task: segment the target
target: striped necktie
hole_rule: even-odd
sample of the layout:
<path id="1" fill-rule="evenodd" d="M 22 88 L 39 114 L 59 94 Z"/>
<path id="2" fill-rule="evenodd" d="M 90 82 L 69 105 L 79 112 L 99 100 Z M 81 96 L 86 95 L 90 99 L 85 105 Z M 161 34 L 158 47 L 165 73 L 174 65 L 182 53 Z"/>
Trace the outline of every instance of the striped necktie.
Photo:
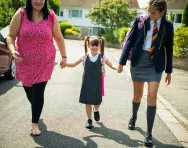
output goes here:
<path id="1" fill-rule="evenodd" d="M 154 58 L 154 54 L 155 44 L 158 34 L 158 32 L 157 21 L 154 21 L 153 31 L 152 38 L 152 42 L 150 50 L 150 56 L 152 60 Z"/>

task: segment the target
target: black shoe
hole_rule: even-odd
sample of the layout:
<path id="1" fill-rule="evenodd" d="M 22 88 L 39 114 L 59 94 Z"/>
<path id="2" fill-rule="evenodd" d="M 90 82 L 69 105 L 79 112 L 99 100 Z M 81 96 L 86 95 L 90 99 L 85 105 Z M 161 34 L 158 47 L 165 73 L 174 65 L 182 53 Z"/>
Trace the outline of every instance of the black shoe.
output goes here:
<path id="1" fill-rule="evenodd" d="M 94 107 L 93 109 L 94 113 L 94 117 L 95 121 L 99 121 L 100 119 L 100 115 L 99 111 L 94 111 Z"/>
<path id="2" fill-rule="evenodd" d="M 93 128 L 92 121 L 91 119 L 88 119 L 85 125 L 85 127 L 89 129 Z"/>
<path id="3" fill-rule="evenodd" d="M 147 133 L 144 141 L 144 145 L 147 147 L 152 147 L 153 146 L 152 139 L 152 135 L 148 133 Z"/>
<path id="4" fill-rule="evenodd" d="M 131 130 L 135 130 L 135 126 L 136 118 L 134 118 L 132 117 L 129 122 L 128 125 L 128 129 Z"/>

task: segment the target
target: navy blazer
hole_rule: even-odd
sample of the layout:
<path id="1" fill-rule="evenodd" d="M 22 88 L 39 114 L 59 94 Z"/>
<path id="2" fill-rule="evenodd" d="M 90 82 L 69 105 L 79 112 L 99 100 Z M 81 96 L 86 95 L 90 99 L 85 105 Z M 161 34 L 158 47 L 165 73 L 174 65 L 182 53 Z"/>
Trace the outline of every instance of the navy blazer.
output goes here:
<path id="1" fill-rule="evenodd" d="M 174 32 L 173 23 L 167 20 L 161 20 L 161 23 L 157 38 L 155 45 L 154 55 L 154 59 L 155 69 L 157 73 L 160 73 L 165 70 L 166 73 L 172 73 L 172 69 L 173 51 L 173 42 Z M 150 25 L 150 23 L 149 19 L 146 19 L 142 28 L 140 29 L 138 29 L 138 27 L 139 17 L 137 17 L 130 32 L 130 35 L 127 41 L 126 42 L 122 52 L 121 55 L 119 63 L 121 65 L 126 65 L 127 60 L 128 58 L 129 52 L 131 49 L 132 47 L 131 66 L 135 67 L 134 66 L 138 63 L 141 53 L 143 49 L 144 43 L 147 33 L 147 31 Z"/>

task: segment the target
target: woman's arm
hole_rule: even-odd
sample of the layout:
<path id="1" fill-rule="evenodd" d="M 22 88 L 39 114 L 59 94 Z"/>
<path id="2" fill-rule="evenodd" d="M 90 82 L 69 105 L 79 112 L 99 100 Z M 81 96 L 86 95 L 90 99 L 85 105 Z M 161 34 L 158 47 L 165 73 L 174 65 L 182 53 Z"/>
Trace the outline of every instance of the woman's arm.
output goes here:
<path id="1" fill-rule="evenodd" d="M 81 63 L 82 61 L 82 59 L 80 59 L 72 63 L 68 63 L 67 62 L 66 67 L 74 67 Z"/>
<path id="2" fill-rule="evenodd" d="M 106 59 L 105 63 L 111 68 L 115 70 L 117 70 L 117 65 L 110 63 L 112 62 L 108 59 Z"/>
<path id="3" fill-rule="evenodd" d="M 54 20 L 53 33 L 53 37 L 61 54 L 62 60 L 60 64 L 62 68 L 64 68 L 66 64 L 67 60 L 66 57 L 67 59 L 66 53 L 65 44 L 63 36 L 60 30 L 60 26 L 56 16 L 55 14 Z"/>
<path id="4" fill-rule="evenodd" d="M 21 13 L 18 11 L 17 11 L 12 18 L 11 23 L 10 21 L 9 31 L 6 39 L 8 46 L 8 47 L 12 54 L 15 60 L 18 62 L 22 61 L 23 60 L 19 57 L 19 53 L 16 51 L 15 50 L 15 41 L 20 28 L 21 20 Z"/>

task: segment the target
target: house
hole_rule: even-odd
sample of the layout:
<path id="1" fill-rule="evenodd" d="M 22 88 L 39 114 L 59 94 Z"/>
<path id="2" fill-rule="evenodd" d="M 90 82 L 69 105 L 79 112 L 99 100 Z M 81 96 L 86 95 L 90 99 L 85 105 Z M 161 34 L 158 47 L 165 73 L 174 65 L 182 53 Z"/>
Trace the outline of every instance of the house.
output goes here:
<path id="1" fill-rule="evenodd" d="M 92 35 L 97 35 L 98 33 L 98 25 L 91 23 L 90 19 L 86 18 L 85 15 L 89 13 L 91 11 L 92 5 L 98 2 L 98 0 L 61 0 L 61 5 L 58 18 L 58 21 L 67 21 L 77 27 L 80 28 L 82 37 L 83 36 Z"/>
<path id="2" fill-rule="evenodd" d="M 188 2 L 188 0 L 167 0 L 167 5 L 168 9 L 167 12 L 167 16 L 168 18 L 171 17 L 171 21 L 175 24 L 174 25 L 175 28 L 181 25 L 182 24 L 183 16 L 184 8 L 185 6 Z"/>
<path id="3" fill-rule="evenodd" d="M 188 2 L 188 0 L 166 0 L 167 2 L 167 13 L 166 18 L 173 22 L 174 23 L 174 27 L 177 28 L 179 26 L 181 26 L 183 18 L 184 7 Z M 143 14 L 144 14 L 144 11 L 145 11 L 145 14 L 147 14 L 146 5 L 147 2 L 146 1 L 138 0 L 140 3 L 139 2 L 140 6 L 139 4 L 140 8 L 142 3 L 143 4 L 144 4 L 142 8 L 144 8 L 142 9 L 143 11 L 144 9 Z"/>
<path id="4" fill-rule="evenodd" d="M 84 16 L 89 13 L 91 10 L 93 5 L 97 3 L 102 0 L 61 0 L 61 5 L 58 17 L 58 21 L 60 22 L 63 21 L 67 21 L 75 26 L 80 28 L 81 32 L 81 36 L 94 35 L 98 35 L 98 30 L 100 26 L 96 25 L 98 24 L 93 24 L 89 19 Z M 136 8 L 138 8 L 138 5 L 137 0 L 127 0 L 129 6 L 135 9 Z"/>

